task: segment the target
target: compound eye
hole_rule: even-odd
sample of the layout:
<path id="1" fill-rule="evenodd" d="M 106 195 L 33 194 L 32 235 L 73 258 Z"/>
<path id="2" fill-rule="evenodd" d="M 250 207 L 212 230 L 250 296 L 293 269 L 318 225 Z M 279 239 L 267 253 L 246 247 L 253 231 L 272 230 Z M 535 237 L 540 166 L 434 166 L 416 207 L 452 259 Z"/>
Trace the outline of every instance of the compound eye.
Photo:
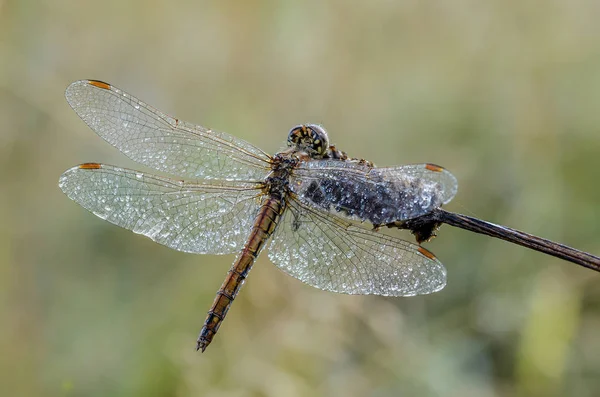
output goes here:
<path id="1" fill-rule="evenodd" d="M 306 135 L 306 129 L 304 125 L 297 125 L 291 129 L 288 135 L 287 144 L 288 148 L 289 147 L 299 146 L 298 145 L 303 137 L 304 136 Z"/>
<path id="2" fill-rule="evenodd" d="M 326 131 L 322 126 L 314 124 L 308 124 L 307 128 L 311 129 L 313 133 L 312 144 L 313 149 L 318 155 L 322 155 L 326 153 L 326 152 L 329 147 L 329 140 L 328 135 Z"/>
<path id="3" fill-rule="evenodd" d="M 329 146 L 329 142 L 327 133 L 324 128 L 319 125 L 313 124 L 308 124 L 304 125 L 299 125 L 291 129 L 289 134 L 287 143 L 289 147 L 295 147 L 299 150 L 303 150 L 312 156 L 323 156 L 326 152 Z"/>

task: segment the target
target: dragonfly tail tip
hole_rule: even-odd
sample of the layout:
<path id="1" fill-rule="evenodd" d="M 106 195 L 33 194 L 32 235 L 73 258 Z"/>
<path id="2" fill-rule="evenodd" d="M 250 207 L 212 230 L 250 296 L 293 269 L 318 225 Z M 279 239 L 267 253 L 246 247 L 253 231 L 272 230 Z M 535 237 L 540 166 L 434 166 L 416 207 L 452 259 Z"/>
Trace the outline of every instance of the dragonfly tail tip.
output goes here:
<path id="1" fill-rule="evenodd" d="M 201 351 L 203 354 L 206 348 L 207 348 L 207 344 L 200 341 L 197 342 L 196 351 L 202 350 Z"/>

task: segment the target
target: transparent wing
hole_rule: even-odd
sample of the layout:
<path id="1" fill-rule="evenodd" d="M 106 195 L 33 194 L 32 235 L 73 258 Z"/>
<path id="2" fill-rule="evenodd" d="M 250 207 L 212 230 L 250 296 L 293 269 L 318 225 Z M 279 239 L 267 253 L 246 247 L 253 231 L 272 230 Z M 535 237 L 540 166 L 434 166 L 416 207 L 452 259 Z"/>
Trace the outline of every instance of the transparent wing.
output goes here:
<path id="1" fill-rule="evenodd" d="M 377 225 L 410 219 L 426 214 L 451 200 L 457 192 L 457 182 L 455 177 L 444 168 L 431 164 L 421 164 L 379 168 L 352 161 L 329 160 L 307 161 L 297 167 L 292 174 L 290 187 L 298 196 L 301 201 L 342 216 L 348 216 Z"/>
<path id="2" fill-rule="evenodd" d="M 400 181 L 408 177 L 414 178 L 414 180 L 418 181 L 417 185 L 424 187 L 434 185 L 434 189 L 438 194 L 442 204 L 446 204 L 452 200 L 457 193 L 458 185 L 456 177 L 444 168 L 433 164 L 425 163 L 427 164 L 415 164 L 390 167 L 375 168 L 373 172 L 382 176 L 383 179 L 391 181 Z"/>
<path id="3" fill-rule="evenodd" d="M 444 288 L 446 280 L 446 270 L 433 254 L 418 245 L 359 227 L 331 214 L 310 208 L 292 198 L 274 234 L 269 250 L 269 257 L 277 266 L 290 275 L 312 286 L 328 291 L 351 294 L 370 294 L 388 296 L 407 296 L 432 293 Z"/>
<path id="4" fill-rule="evenodd" d="M 62 174 L 59 180 L 59 186 L 67 196 L 99 217 L 117 225 L 148 237 L 157 242 L 177 250 L 194 253 L 225 254 L 237 252 L 242 248 L 250 231 L 260 203 L 256 198 L 260 193 L 255 184 L 249 183 L 218 182 L 212 183 L 188 183 L 107 165 L 89 163 L 74 167 Z"/>
<path id="5" fill-rule="evenodd" d="M 82 80 L 73 83 L 68 87 L 65 94 L 68 102 L 75 111 L 95 132 L 130 158 L 149 167 L 175 175 L 199 179 L 262 180 L 269 170 L 270 157 L 261 150 L 246 142 L 229 135 L 181 121 L 166 115 L 117 88 L 106 83 L 90 80 Z"/>

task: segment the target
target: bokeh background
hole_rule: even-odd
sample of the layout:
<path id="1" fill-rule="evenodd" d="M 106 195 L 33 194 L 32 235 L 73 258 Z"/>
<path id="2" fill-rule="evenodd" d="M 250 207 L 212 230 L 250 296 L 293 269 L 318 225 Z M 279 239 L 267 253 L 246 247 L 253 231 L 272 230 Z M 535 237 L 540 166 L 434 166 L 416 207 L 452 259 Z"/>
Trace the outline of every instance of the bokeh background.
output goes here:
<path id="1" fill-rule="evenodd" d="M 448 266 L 448 285 L 443 291 L 429 296 L 396 299 L 337 295 L 313 289 L 283 274 L 262 255 L 214 341 L 204 355 L 193 349 L 206 312 L 234 257 L 200 256 L 178 253 L 98 219 L 66 198 L 57 187 L 58 175 L 76 163 L 97 161 L 138 168 L 84 125 L 64 100 L 64 90 L 74 79 L 91 78 L 107 81 L 176 117 L 229 132 L 273 153 L 282 147 L 289 127 L 304 122 L 323 123 L 337 147 L 381 165 L 432 162 L 449 168 L 460 180 L 459 194 L 447 208 L 517 228 L 600 255 L 600 2 L 585 0 L 328 1 L 180 2 L 128 1 L 0 0 L 0 394 L 7 396 L 591 396 L 600 395 L 600 274 L 496 240 L 445 227 L 428 247 Z"/>

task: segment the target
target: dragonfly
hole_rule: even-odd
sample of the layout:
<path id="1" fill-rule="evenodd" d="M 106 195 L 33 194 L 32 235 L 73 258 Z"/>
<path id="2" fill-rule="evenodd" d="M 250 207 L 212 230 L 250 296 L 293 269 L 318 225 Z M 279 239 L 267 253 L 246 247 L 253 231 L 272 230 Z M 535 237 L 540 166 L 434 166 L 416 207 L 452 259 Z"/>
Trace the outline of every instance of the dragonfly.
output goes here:
<path id="1" fill-rule="evenodd" d="M 269 260 L 290 276 L 319 289 L 338 293 L 388 296 L 410 296 L 440 291 L 446 284 L 446 269 L 433 253 L 420 245 L 434 238 L 443 223 L 506 240 L 600 271 L 600 258 L 517 230 L 441 209 L 456 195 L 458 183 L 455 177 L 445 168 L 429 163 L 377 168 L 371 161 L 350 157 L 330 143 L 326 130 L 318 124 L 304 124 L 293 127 L 288 134 L 287 147 L 273 156 L 235 136 L 183 121 L 165 114 L 114 86 L 97 80 L 82 80 L 70 84 L 65 95 L 69 104 L 90 128 L 132 160 L 174 178 L 98 163 L 84 163 L 69 169 L 60 176 L 59 186 L 67 196 L 100 218 L 150 238 L 156 242 L 179 251 L 201 254 L 237 254 L 209 310 L 196 343 L 196 349 L 204 352 L 216 334 L 258 256 L 268 243 Z M 380 232 L 383 227 L 407 229 L 415 236 L 415 243 Z"/>

